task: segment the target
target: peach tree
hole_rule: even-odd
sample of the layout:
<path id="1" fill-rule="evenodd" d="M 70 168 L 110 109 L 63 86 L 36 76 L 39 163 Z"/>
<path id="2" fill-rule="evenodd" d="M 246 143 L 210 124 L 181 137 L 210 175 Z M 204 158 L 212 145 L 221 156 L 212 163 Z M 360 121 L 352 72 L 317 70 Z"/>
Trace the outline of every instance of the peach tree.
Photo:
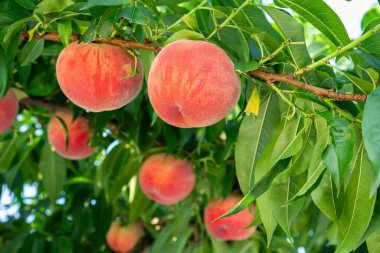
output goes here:
<path id="1" fill-rule="evenodd" d="M 169 252 L 229 253 L 256 252 L 337 252 L 380 252 L 380 198 L 377 194 L 380 183 L 380 11 L 377 5 L 362 18 L 362 35 L 352 40 L 336 13 L 322 0 L 276 0 L 272 2 L 257 0 L 0 0 L 0 252 Z"/>

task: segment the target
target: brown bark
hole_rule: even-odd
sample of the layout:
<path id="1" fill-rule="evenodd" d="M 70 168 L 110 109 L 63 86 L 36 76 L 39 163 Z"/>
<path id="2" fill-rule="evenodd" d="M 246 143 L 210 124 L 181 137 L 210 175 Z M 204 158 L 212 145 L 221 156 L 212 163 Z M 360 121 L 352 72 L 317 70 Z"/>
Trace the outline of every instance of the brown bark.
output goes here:
<path id="1" fill-rule="evenodd" d="M 322 88 L 306 83 L 296 80 L 292 75 L 280 74 L 259 70 L 255 70 L 247 73 L 252 77 L 257 77 L 265 81 L 270 84 L 272 84 L 277 81 L 286 83 L 301 89 L 309 91 L 315 94 L 321 98 L 329 98 L 333 100 L 340 101 L 347 101 L 366 102 L 367 96 L 363 94 L 350 94 L 340 93 L 330 90 Z"/>

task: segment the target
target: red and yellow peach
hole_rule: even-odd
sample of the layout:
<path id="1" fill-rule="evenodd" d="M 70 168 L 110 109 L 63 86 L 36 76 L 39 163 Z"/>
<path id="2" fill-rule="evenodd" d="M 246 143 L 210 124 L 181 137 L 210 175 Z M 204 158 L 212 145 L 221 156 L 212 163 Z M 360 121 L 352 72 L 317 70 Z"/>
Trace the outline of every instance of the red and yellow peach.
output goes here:
<path id="1" fill-rule="evenodd" d="M 13 91 L 9 90 L 1 100 L 0 98 L 0 134 L 5 132 L 6 131 L 11 128 L 12 125 L 16 118 L 18 111 L 19 107 L 17 98 Z"/>
<path id="2" fill-rule="evenodd" d="M 48 138 L 51 144 L 59 155 L 68 159 L 77 160 L 85 158 L 89 156 L 94 153 L 96 149 L 88 145 L 88 143 L 91 139 L 89 125 L 87 119 L 81 116 L 75 119 L 74 122 L 73 116 L 70 112 L 66 111 L 60 111 L 56 113 L 56 117 L 52 118 L 49 123 L 48 128 Z M 62 123 L 57 117 L 59 117 L 65 124 L 67 128 L 67 136 L 65 133 L 65 129 Z M 68 136 L 68 142 L 66 141 Z"/>
<path id="3" fill-rule="evenodd" d="M 195 184 L 195 175 L 192 168 L 192 164 L 186 160 L 180 160 L 171 155 L 160 153 L 151 156 L 144 161 L 139 173 L 139 182 L 142 190 L 145 195 L 157 202 L 164 205 L 171 205 L 180 201 L 190 194 Z"/>
<path id="4" fill-rule="evenodd" d="M 239 78 L 234 69 L 234 64 L 223 50 L 212 43 L 200 41 L 180 40 L 165 46 L 154 60 L 151 66 L 148 79 L 148 93 L 152 106 L 159 117 L 166 122 L 171 125 L 184 128 L 199 127 L 204 127 L 216 123 L 228 115 L 237 103 L 239 99 L 241 91 L 241 86 Z"/>
<path id="5" fill-rule="evenodd" d="M 143 74 L 140 60 L 135 56 L 131 55 L 129 51 L 120 47 L 107 44 L 87 43 L 78 44 L 75 42 L 66 47 L 59 55 L 56 66 L 56 71 L 58 82 L 64 94 L 75 104 L 85 109 L 95 112 L 114 110 L 124 106 L 136 97 L 141 88 L 143 78 Z M 136 67 L 137 69 L 136 75 L 131 76 Z"/>
<path id="6" fill-rule="evenodd" d="M 143 230 L 140 223 L 134 223 L 127 226 L 121 226 L 120 222 L 113 222 L 110 227 L 106 235 L 106 239 L 107 243 L 112 250 L 118 253 L 126 253 L 133 249 L 143 234 Z"/>
<path id="7" fill-rule="evenodd" d="M 231 194 L 227 198 L 223 200 L 219 198 L 209 203 L 205 209 L 204 218 L 206 229 L 211 236 L 217 239 L 224 240 L 242 240 L 246 239 L 251 236 L 256 229 L 255 227 L 245 228 L 253 222 L 253 216 L 247 208 L 242 211 L 238 213 L 228 217 L 215 220 L 219 217 L 224 214 L 237 204 L 242 198 L 241 196 Z M 254 213 L 254 206 L 252 206 L 253 213 Z"/>

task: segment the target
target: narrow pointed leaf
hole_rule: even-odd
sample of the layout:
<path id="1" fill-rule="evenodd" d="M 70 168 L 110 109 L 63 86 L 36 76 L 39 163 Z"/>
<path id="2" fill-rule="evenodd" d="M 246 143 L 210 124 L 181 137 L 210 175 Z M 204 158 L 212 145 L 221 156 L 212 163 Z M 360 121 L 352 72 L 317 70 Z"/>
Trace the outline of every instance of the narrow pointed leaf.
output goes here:
<path id="1" fill-rule="evenodd" d="M 362 128 L 362 132 L 364 144 L 370 160 L 374 168 L 374 174 L 371 185 L 371 196 L 374 195 L 380 185 L 380 127 L 379 129 L 380 123 L 380 86 L 378 86 L 377 89 L 370 94 L 364 108 Z"/>

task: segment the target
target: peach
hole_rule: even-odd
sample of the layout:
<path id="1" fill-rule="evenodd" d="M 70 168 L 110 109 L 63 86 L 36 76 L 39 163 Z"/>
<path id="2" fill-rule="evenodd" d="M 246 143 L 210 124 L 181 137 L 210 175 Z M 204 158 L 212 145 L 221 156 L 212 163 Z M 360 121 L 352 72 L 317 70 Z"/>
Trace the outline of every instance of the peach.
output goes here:
<path id="1" fill-rule="evenodd" d="M 139 182 L 142 190 L 145 195 L 157 202 L 164 205 L 171 205 L 180 201 L 190 194 L 195 184 L 195 175 L 192 168 L 192 164 L 186 160 L 180 160 L 171 155 L 160 153 L 151 156 L 144 161 L 139 173 Z"/>
<path id="2" fill-rule="evenodd" d="M 72 43 L 62 50 L 57 60 L 56 69 L 57 78 L 62 91 L 73 103 L 85 109 L 95 112 L 114 110 L 122 107 L 128 103 L 136 97 L 141 88 L 143 77 L 142 67 L 139 59 L 131 55 L 127 50 L 120 47 L 106 44 L 89 43 L 85 44 Z M 137 62 L 137 73 L 132 77 L 130 76 L 136 65 Z"/>
<path id="3" fill-rule="evenodd" d="M 110 248 L 114 251 L 120 253 L 124 253 L 128 252 L 135 247 L 138 241 L 143 235 L 143 231 L 140 223 L 134 223 L 127 226 L 121 226 L 120 222 L 113 222 L 110 227 L 106 235 L 106 240 Z"/>
<path id="4" fill-rule="evenodd" d="M 90 131 L 88 121 L 87 119 L 81 116 L 73 120 L 73 116 L 70 112 L 66 111 L 60 111 L 55 114 L 62 119 L 66 126 L 68 131 L 68 147 L 64 128 L 60 121 L 55 117 L 50 120 L 48 127 L 48 138 L 51 144 L 57 152 L 59 154 L 63 157 L 74 160 L 79 160 L 89 156 L 94 153 L 96 149 L 88 145 L 88 143 L 91 139 L 89 132 Z"/>
<path id="5" fill-rule="evenodd" d="M 223 50 L 212 43 L 200 41 L 180 40 L 165 46 L 154 60 L 151 66 L 148 78 L 148 96 L 153 107 L 158 116 L 164 121 L 174 126 L 183 128 L 200 127 L 211 125 L 219 121 L 228 115 L 237 103 L 241 92 L 241 86 L 240 81 L 234 69 L 234 64 Z"/>
<path id="6" fill-rule="evenodd" d="M 18 111 L 19 107 L 17 98 L 13 91 L 9 90 L 1 100 L 0 98 L 0 134 L 5 132 L 9 129 L 10 129 L 12 125 L 16 118 Z"/>
<path id="7" fill-rule="evenodd" d="M 255 227 L 245 228 L 252 223 L 253 219 L 253 213 L 252 216 L 247 208 L 240 212 L 231 216 L 224 218 L 219 219 L 215 221 L 214 220 L 222 215 L 228 211 L 238 203 L 242 198 L 242 196 L 230 194 L 227 198 L 223 200 L 219 198 L 213 201 L 207 205 L 204 215 L 204 220 L 206 227 L 206 229 L 211 236 L 217 239 L 224 240 L 242 240 L 246 239 L 251 236 L 256 229 Z M 252 209 L 254 213 L 254 208 L 252 205 Z"/>

